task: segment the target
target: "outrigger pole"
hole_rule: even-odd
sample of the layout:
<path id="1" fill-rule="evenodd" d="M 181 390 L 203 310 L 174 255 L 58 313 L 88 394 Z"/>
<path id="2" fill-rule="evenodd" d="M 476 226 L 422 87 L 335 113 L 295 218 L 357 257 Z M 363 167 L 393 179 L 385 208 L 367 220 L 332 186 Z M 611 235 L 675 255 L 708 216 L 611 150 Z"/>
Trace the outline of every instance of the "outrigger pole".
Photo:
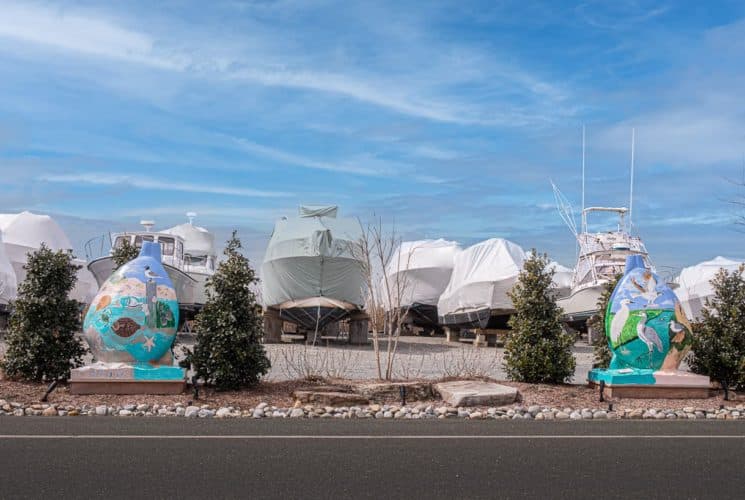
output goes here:
<path id="1" fill-rule="evenodd" d="M 632 128 L 631 149 L 630 179 L 629 210 L 628 221 L 629 229 L 630 233 L 632 229 L 633 199 L 634 177 L 635 142 L 635 128 Z"/>

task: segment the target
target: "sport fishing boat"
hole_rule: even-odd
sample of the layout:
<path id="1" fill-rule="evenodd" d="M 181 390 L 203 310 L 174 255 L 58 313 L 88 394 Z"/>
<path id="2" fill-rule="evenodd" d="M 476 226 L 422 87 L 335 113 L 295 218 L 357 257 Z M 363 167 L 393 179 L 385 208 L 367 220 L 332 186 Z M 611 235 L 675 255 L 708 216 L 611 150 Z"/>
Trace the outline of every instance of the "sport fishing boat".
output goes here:
<path id="1" fill-rule="evenodd" d="M 564 311 L 564 320 L 571 326 L 581 331 L 586 331 L 588 319 L 599 311 L 597 304 L 606 284 L 624 272 L 626 257 L 630 255 L 640 255 L 646 267 L 654 272 L 654 268 L 642 239 L 638 236 L 632 235 L 632 224 L 631 220 L 633 204 L 634 170 L 634 145 L 635 135 L 632 129 L 629 203 L 629 207 L 609 207 L 599 206 L 585 207 L 585 131 L 583 126 L 582 137 L 582 208 L 580 214 L 581 224 L 578 232 L 572 205 L 552 181 L 552 186 L 560 216 L 571 231 L 577 242 L 577 260 L 571 283 L 571 290 L 568 296 L 558 299 L 557 303 Z M 609 214 L 618 215 L 616 229 L 608 231 L 591 232 L 588 227 L 588 216 L 592 214 Z"/>
<path id="2" fill-rule="evenodd" d="M 584 330 L 586 321 L 598 311 L 597 303 L 607 283 L 613 280 L 616 275 L 623 274 L 626 257 L 630 255 L 641 255 L 647 268 L 654 269 L 642 240 L 637 236 L 632 236 L 624 220 L 629 210 L 625 207 L 588 207 L 583 210 L 583 224 L 581 232 L 575 235 L 579 248 L 578 257 L 571 283 L 571 291 L 567 297 L 559 299 L 556 303 L 563 309 L 566 322 L 580 330 Z M 616 213 L 619 218 L 618 225 L 615 230 L 604 232 L 590 232 L 587 228 L 587 214 L 602 213 Z"/>

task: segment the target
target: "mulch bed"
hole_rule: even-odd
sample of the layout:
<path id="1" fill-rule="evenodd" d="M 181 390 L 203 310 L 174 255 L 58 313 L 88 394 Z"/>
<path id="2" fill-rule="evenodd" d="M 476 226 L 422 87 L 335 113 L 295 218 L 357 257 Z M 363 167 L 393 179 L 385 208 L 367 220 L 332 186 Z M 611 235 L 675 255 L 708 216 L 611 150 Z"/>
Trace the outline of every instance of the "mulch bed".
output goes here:
<path id="1" fill-rule="evenodd" d="M 48 402 L 60 405 L 90 406 L 103 405 L 113 406 L 131 403 L 141 403 L 167 405 L 196 403 L 209 405 L 213 407 L 229 407 L 252 408 L 262 402 L 278 407 L 291 407 L 295 401 L 291 393 L 298 389 L 321 386 L 336 385 L 354 386 L 375 381 L 343 380 L 331 380 L 312 382 L 296 380 L 297 381 L 263 382 L 254 388 L 240 391 L 219 392 L 209 388 L 200 388 L 198 401 L 195 401 L 193 391 L 178 395 L 72 395 L 66 386 L 59 386 L 49 395 Z M 607 406 L 608 402 L 600 403 L 597 391 L 586 386 L 529 384 L 506 381 L 497 382 L 517 388 L 521 396 L 520 404 L 524 406 L 536 405 L 561 409 L 599 408 Z M 722 393 L 706 399 L 617 399 L 613 401 L 617 409 L 678 409 L 688 407 L 704 409 L 717 409 L 720 405 L 731 406 L 742 403 L 743 395 L 739 396 L 738 401 L 725 401 Z M 0 399 L 29 404 L 38 403 L 48 387 L 43 384 L 0 380 Z M 442 406 L 441 400 L 424 402 Z M 374 401 L 380 403 L 390 403 L 399 401 Z M 428 380 L 423 382 L 435 383 Z"/>

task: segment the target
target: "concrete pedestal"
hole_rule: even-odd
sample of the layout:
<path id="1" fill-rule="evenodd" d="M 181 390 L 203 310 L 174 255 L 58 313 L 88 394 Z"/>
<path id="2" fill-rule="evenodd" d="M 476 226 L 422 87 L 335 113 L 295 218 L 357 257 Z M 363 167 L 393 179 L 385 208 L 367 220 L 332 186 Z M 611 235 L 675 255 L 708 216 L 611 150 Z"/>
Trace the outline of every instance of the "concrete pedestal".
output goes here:
<path id="1" fill-rule="evenodd" d="M 478 329 L 475 333 L 475 337 L 473 342 L 473 346 L 476 347 L 488 346 L 487 336 L 486 333 Z"/>
<path id="2" fill-rule="evenodd" d="M 264 320 L 264 343 L 282 343 L 282 322 L 279 311 L 269 307 L 264 313 L 263 322 Z"/>
<path id="3" fill-rule="evenodd" d="M 94 364 L 72 370 L 70 380 L 70 393 L 75 394 L 118 394 L 122 395 L 133 394 L 179 394 L 185 391 L 186 385 L 185 381 L 186 373 L 184 369 L 176 366 L 157 366 L 122 363 L 99 363 Z"/>
<path id="4" fill-rule="evenodd" d="M 459 342 L 460 330 L 452 327 L 445 327 L 444 329 L 447 343 L 448 342 Z"/>
<path id="5" fill-rule="evenodd" d="M 360 312 L 354 314 L 350 317 L 349 332 L 349 338 L 348 343 L 356 345 L 364 345 L 368 343 L 369 317 L 365 314 Z"/>
<path id="6" fill-rule="evenodd" d="M 592 369 L 588 375 L 588 382 L 595 387 L 604 382 L 604 396 L 609 397 L 655 399 L 659 398 L 678 399 L 685 399 L 708 398 L 710 391 L 710 381 L 708 377 L 680 371 L 657 371 L 650 369 Z"/>

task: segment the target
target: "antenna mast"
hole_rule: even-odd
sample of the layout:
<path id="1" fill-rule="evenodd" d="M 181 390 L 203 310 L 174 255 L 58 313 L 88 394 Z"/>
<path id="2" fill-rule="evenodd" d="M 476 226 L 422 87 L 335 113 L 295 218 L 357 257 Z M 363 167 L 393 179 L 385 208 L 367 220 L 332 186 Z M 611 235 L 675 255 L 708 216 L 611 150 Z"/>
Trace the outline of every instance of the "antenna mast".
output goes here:
<path id="1" fill-rule="evenodd" d="M 632 128 L 631 153 L 630 176 L 630 191 L 628 223 L 629 229 L 630 233 L 632 229 L 633 199 L 634 175 L 635 144 L 635 128 Z"/>

